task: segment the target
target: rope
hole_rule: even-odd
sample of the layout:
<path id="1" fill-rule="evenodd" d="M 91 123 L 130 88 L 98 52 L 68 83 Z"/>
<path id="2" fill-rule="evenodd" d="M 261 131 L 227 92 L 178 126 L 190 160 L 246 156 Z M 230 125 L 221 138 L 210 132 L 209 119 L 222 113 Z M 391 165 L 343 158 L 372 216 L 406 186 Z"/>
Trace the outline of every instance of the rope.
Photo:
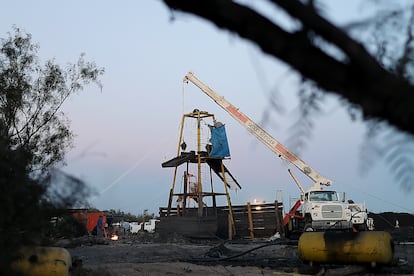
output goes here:
<path id="1" fill-rule="evenodd" d="M 183 81 L 182 86 L 182 114 L 184 114 L 185 104 L 185 90 L 184 86 L 185 88 L 185 84 Z"/>

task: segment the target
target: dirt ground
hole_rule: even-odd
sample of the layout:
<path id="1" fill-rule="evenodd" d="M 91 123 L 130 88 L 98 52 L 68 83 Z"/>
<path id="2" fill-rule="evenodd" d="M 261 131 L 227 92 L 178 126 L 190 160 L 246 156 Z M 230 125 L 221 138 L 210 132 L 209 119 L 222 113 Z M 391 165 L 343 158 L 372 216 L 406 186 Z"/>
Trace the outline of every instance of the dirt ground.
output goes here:
<path id="1" fill-rule="evenodd" d="M 297 255 L 297 246 L 294 241 L 280 240 L 271 241 L 261 240 L 250 241 L 242 240 L 231 241 L 209 240 L 191 240 L 175 237 L 168 241 L 160 241 L 155 234 L 144 233 L 115 241 L 107 240 L 97 242 L 94 237 L 84 237 L 80 239 L 69 241 L 61 241 L 60 246 L 66 247 L 71 254 L 74 266 L 72 275 L 189 275 L 341 275 L 414 275 L 414 243 L 396 244 L 395 249 L 395 263 L 389 266 L 373 269 L 365 266 L 347 265 L 330 265 L 311 267 L 301 262 Z"/>

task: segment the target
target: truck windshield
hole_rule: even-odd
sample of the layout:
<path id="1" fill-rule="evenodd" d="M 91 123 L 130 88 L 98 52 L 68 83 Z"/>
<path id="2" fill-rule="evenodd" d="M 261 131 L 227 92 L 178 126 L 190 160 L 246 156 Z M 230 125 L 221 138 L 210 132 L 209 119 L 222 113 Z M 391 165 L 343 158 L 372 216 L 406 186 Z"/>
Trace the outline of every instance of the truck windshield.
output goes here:
<path id="1" fill-rule="evenodd" d="M 314 191 L 309 193 L 309 200 L 312 201 L 338 201 L 338 197 L 336 192 L 334 191 Z"/>

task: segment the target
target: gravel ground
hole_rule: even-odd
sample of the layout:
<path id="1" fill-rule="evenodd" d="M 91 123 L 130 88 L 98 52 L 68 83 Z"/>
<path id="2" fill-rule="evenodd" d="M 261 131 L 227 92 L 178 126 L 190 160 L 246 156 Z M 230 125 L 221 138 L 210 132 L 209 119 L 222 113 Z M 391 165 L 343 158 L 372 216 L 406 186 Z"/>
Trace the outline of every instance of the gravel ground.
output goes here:
<path id="1" fill-rule="evenodd" d="M 93 238 L 86 237 L 73 241 L 62 241 L 60 245 L 66 247 L 71 254 L 74 264 L 73 275 L 189 275 L 379 275 L 414 275 L 414 244 L 406 244 L 396 245 L 395 256 L 396 261 L 394 265 L 373 270 L 363 266 L 332 266 L 311 267 L 304 264 L 299 260 L 295 243 L 284 241 L 269 242 L 261 240 L 257 241 L 211 241 L 203 240 L 191 241 L 177 238 L 167 242 L 158 240 L 156 236 L 150 234 L 146 234 L 116 241 L 106 241 L 97 243 Z"/>

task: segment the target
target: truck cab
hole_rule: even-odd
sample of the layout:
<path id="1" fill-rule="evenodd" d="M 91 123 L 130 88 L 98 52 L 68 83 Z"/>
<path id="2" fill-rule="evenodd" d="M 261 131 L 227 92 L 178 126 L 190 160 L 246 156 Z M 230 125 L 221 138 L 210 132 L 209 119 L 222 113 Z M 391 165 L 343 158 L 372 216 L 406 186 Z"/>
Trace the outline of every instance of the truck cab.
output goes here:
<path id="1" fill-rule="evenodd" d="M 348 229 L 352 228 L 352 224 L 351 220 L 352 214 L 346 203 L 341 201 L 337 192 L 328 190 L 318 190 L 316 191 L 307 191 L 302 197 L 302 212 L 305 219 L 305 231 L 307 231 L 337 229 Z"/>
<path id="2" fill-rule="evenodd" d="M 305 193 L 305 200 L 311 201 L 312 202 L 331 201 L 335 201 L 339 202 L 339 197 L 337 192 L 335 191 L 326 191 L 323 190 L 319 191 L 311 191 L 307 193 Z"/>

